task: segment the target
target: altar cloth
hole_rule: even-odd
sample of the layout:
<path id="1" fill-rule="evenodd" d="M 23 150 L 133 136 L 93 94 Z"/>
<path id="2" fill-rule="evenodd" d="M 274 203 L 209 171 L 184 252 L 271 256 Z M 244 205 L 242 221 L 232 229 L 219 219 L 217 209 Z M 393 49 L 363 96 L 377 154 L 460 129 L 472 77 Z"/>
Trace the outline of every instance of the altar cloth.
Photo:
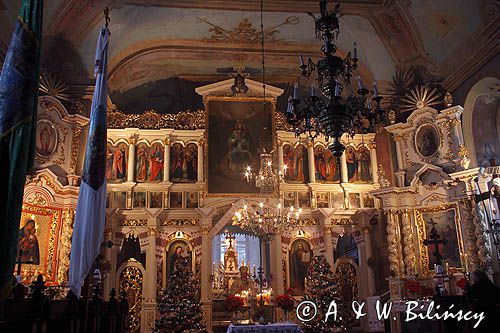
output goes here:
<path id="1" fill-rule="evenodd" d="M 264 325 L 257 324 L 251 325 L 236 325 L 230 324 L 228 328 L 226 333 L 302 333 L 302 331 L 298 325 L 294 323 L 290 322 L 285 322 L 281 323 L 275 323 Z"/>

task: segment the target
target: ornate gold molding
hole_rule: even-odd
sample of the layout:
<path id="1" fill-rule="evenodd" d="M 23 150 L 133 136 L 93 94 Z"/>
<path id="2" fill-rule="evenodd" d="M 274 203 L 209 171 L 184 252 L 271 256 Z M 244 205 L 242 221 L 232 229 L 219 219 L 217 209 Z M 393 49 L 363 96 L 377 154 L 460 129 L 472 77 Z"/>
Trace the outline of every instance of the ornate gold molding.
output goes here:
<path id="1" fill-rule="evenodd" d="M 336 218 L 332 218 L 331 220 L 331 224 L 334 225 L 354 225 L 354 221 L 348 218 L 342 218 L 338 219 Z"/>
<path id="2" fill-rule="evenodd" d="M 401 259 L 400 247 L 399 230 L 399 224 L 396 218 L 396 211 L 390 209 L 387 213 L 388 222 L 386 231 L 387 229 L 388 237 L 387 235 L 388 246 L 388 250 L 389 254 L 388 257 L 390 265 L 390 269 L 393 274 L 397 277 L 401 277 L 403 272 L 402 271 L 403 269 Z"/>
<path id="3" fill-rule="evenodd" d="M 167 220 L 163 220 L 161 223 L 162 226 L 196 226 L 199 224 L 199 220 L 197 219 L 165 219 Z"/>
<path id="4" fill-rule="evenodd" d="M 403 260 L 404 262 L 407 274 L 417 273 L 416 264 L 416 254 L 414 244 L 414 238 L 411 220 L 410 216 L 410 212 L 408 209 L 404 209 L 401 213 L 402 219 L 402 227 L 403 243 L 404 245 L 403 250 L 405 255 Z"/>
<path id="5" fill-rule="evenodd" d="M 127 226 L 132 227 L 143 226 L 147 226 L 148 219 L 126 219 L 124 220 L 119 221 L 119 226 Z"/>
<path id="6" fill-rule="evenodd" d="M 75 212 L 72 210 L 67 210 L 63 212 L 63 223 L 61 235 L 59 243 L 61 244 L 61 248 L 59 254 L 60 259 L 59 264 L 57 278 L 58 283 L 62 284 L 68 281 L 66 275 L 69 268 L 69 262 L 71 247 L 71 239 L 73 231 L 73 227 L 74 217 Z"/>
<path id="7" fill-rule="evenodd" d="M 76 168 L 78 157 L 80 141 L 80 136 L 82 129 L 81 127 L 77 126 L 73 126 L 72 129 L 73 136 L 72 137 L 71 144 L 70 159 L 69 174 L 76 174 Z"/>
<path id="8" fill-rule="evenodd" d="M 108 112 L 108 128 L 129 128 L 152 129 L 159 129 L 170 128 L 184 130 L 188 130 L 205 129 L 205 111 L 201 110 L 195 111 L 184 111 L 174 114 L 161 114 L 154 110 L 150 110 L 140 114 L 126 114 L 118 110 Z"/>

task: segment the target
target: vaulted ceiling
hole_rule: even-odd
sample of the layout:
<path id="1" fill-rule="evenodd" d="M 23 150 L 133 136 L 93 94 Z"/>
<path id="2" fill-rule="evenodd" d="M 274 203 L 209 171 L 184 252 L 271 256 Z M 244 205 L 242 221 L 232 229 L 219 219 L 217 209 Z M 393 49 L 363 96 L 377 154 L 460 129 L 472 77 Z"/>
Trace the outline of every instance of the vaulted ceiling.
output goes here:
<path id="1" fill-rule="evenodd" d="M 45 0 L 44 25 L 43 66 L 56 74 L 69 85 L 85 85 L 91 83 L 96 37 L 103 22 L 103 8 L 109 5 L 111 18 L 110 67 L 110 90 L 115 95 L 175 77 L 197 82 L 209 82 L 227 77 L 227 73 L 219 73 L 218 69 L 236 66 L 244 66 L 259 69 L 261 60 L 259 35 L 260 25 L 260 0 Z M 390 81 L 396 65 L 412 64 L 424 67 L 435 77 L 448 83 L 450 91 L 469 75 L 471 70 L 498 53 L 499 12 L 498 1 L 490 0 L 340 0 L 343 15 L 341 19 L 339 43 L 339 53 L 344 54 L 351 49 L 354 41 L 358 42 L 361 66 L 359 74 L 368 80 Z M 318 12 L 318 0 L 264 0 L 264 26 L 266 34 L 266 71 L 268 82 L 283 83 L 295 80 L 298 73 L 297 54 L 300 49 L 307 56 L 318 57 L 320 42 L 315 38 L 313 20 L 306 12 Z M 20 0 L 0 0 L 0 58 L 5 54 L 19 6 Z M 255 74 L 257 80 L 261 74 Z"/>

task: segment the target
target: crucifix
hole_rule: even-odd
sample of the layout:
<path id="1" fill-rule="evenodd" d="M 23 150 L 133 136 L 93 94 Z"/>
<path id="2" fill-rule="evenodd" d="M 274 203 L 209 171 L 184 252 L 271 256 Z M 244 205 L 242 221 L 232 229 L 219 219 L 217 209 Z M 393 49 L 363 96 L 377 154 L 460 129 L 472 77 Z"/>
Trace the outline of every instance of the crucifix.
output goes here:
<path id="1" fill-rule="evenodd" d="M 425 239 L 422 243 L 426 246 L 429 246 L 434 245 L 434 250 L 432 254 L 436 259 L 436 264 L 442 266 L 442 261 L 443 257 L 439 251 L 439 246 L 440 244 L 444 245 L 448 244 L 446 239 L 442 239 L 437 230 L 435 227 L 437 223 L 434 222 L 431 218 L 429 223 L 428 221 L 428 224 L 432 225 L 431 231 L 430 232 L 429 239 Z"/>
<path id="2" fill-rule="evenodd" d="M 233 242 L 235 239 L 234 235 L 230 233 L 230 235 L 229 233 L 226 237 L 226 241 L 227 239 L 229 243 L 229 248 L 232 248 L 233 246 Z"/>

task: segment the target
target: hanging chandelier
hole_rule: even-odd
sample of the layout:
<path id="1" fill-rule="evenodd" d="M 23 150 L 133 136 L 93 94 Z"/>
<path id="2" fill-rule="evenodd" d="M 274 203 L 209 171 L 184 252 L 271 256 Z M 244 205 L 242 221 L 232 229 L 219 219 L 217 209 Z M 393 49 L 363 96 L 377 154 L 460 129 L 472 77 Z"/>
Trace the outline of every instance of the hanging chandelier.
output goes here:
<path id="1" fill-rule="evenodd" d="M 263 151 L 260 155 L 260 168 L 258 174 L 254 173 L 251 168 L 251 166 L 247 166 L 244 174 L 247 182 L 255 181 L 255 186 L 260 189 L 260 193 L 265 194 L 272 194 L 279 184 L 283 179 L 283 175 L 281 171 L 274 171 L 272 164 L 272 153 L 267 153 L 264 148 Z"/>
<path id="2" fill-rule="evenodd" d="M 283 208 L 281 203 L 277 203 L 276 207 L 272 207 L 261 202 L 251 210 L 248 205 L 244 204 L 243 209 L 236 212 L 233 219 L 233 224 L 259 237 L 282 233 L 293 228 L 301 225 L 302 208 L 296 209 L 293 205 L 287 209 Z"/>
<path id="3" fill-rule="evenodd" d="M 309 13 L 315 20 L 316 37 L 324 42 L 321 50 L 324 56 L 315 63 L 309 58 L 306 63 L 301 53 L 299 55 L 301 74 L 308 78 L 316 71 L 316 83 L 311 83 L 310 94 L 303 101 L 303 106 L 299 98 L 298 83 L 294 87 L 293 97 L 289 101 L 288 109 L 285 114 L 287 121 L 294 129 L 296 135 L 306 134 L 313 140 L 320 134 L 324 135 L 327 141 L 332 140 L 328 147 L 334 156 L 340 157 L 346 148 L 339 139 L 346 133 L 352 137 L 357 133 L 365 133 L 376 124 L 382 121 L 385 115 L 380 105 L 382 98 L 378 93 L 376 83 L 374 83 L 371 99 L 368 97 L 369 91 L 359 76 L 356 77 L 358 82 L 357 91 L 350 87 L 352 77 L 358 66 L 358 59 L 356 43 L 354 43 L 353 53 L 349 52 L 344 59 L 336 55 L 337 48 L 334 42 L 338 39 L 340 10 L 338 3 L 331 12 L 326 7 L 327 0 L 319 0 L 321 16 L 317 17 Z M 324 97 L 317 96 L 316 91 L 316 84 L 319 88 Z"/>

